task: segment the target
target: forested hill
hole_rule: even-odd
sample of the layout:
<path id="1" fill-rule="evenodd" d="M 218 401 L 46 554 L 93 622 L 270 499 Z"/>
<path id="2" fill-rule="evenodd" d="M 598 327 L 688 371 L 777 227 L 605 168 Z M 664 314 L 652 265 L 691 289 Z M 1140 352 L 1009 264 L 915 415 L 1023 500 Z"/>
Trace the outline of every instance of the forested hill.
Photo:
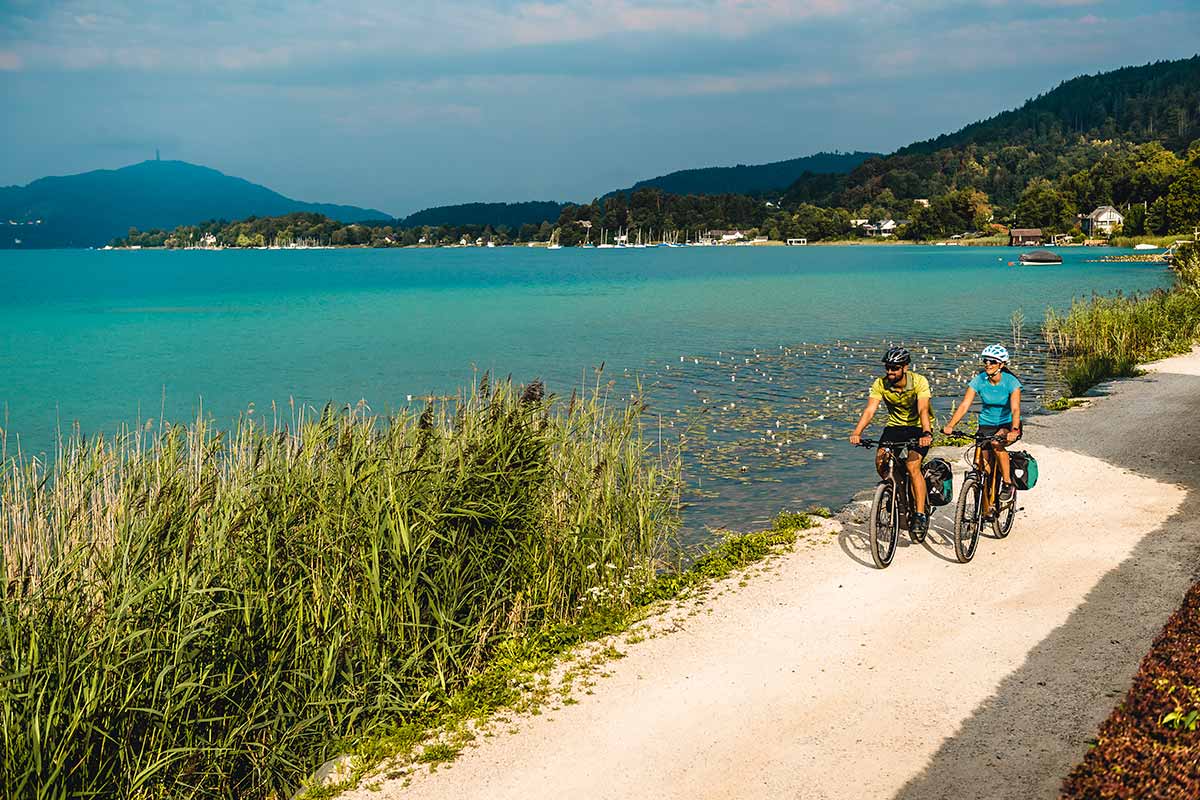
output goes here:
<path id="1" fill-rule="evenodd" d="M 632 187 L 618 191 L 626 194 L 642 188 L 656 188 L 670 194 L 686 195 L 759 194 L 771 191 L 782 191 L 806 173 L 818 174 L 844 174 L 879 154 L 866 152 L 830 153 L 822 152 L 813 155 L 765 164 L 687 169 L 636 182 Z"/>
<path id="2" fill-rule="evenodd" d="M 180 161 L 151 160 L 114 170 L 98 170 L 74 175 L 42 178 L 24 186 L 0 187 L 0 221 L 6 223 L 0 237 L 0 248 L 23 247 L 83 247 L 101 245 L 128 232 L 131 227 L 141 229 L 158 228 L 169 229 L 210 219 L 234 219 L 302 212 L 318 213 L 342 222 L 388 219 L 390 215 L 377 210 L 341 205 L 303 202 L 288 198 L 263 186 L 204 167 Z"/>
<path id="3" fill-rule="evenodd" d="M 1077 137 L 1105 140 L 1117 138 L 1133 142 L 1157 141 L 1168 149 L 1181 152 L 1200 136 L 1200 59 L 1199 55 L 1188 59 L 1127 67 L 1101 74 L 1081 76 L 1065 81 L 1049 92 L 1027 102 L 1021 107 L 969 125 L 956 132 L 913 144 L 898 150 L 896 155 L 927 154 L 946 148 L 956 148 L 971 144 L 982 146 L 1035 144 L 1052 136 Z"/>
<path id="4" fill-rule="evenodd" d="M 1062 179 L 1105 158 L 1135 158 L 1134 146 L 1152 144 L 1182 156 L 1192 141 L 1200 138 L 1200 55 L 1188 59 L 1163 62 L 1074 78 L 1015 109 L 967 126 L 955 132 L 906 146 L 887 157 L 865 161 L 842 180 L 831 182 L 827 176 L 804 176 L 788 189 L 787 200 L 853 208 L 876 200 L 886 190 L 896 199 L 930 198 L 953 190 L 976 189 L 985 192 L 995 206 L 1011 209 L 1033 178 Z M 1142 200 L 1132 197 L 1109 196 L 1100 201 Z M 1092 197 L 1078 197 L 1080 204 L 1091 203 Z"/>
<path id="5" fill-rule="evenodd" d="M 526 224 L 539 224 L 544 221 L 557 219 L 564 208 L 564 204 L 548 201 L 532 201 L 508 203 L 473 203 L 427 208 L 396 222 L 402 228 L 476 225 L 496 228 L 503 226 L 515 230 Z"/>

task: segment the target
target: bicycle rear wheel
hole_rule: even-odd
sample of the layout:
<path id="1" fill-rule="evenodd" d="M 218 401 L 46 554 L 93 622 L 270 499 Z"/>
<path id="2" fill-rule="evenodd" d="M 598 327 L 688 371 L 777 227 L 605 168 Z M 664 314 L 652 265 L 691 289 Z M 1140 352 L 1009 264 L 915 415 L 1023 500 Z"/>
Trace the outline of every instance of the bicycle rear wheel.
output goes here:
<path id="1" fill-rule="evenodd" d="M 896 549 L 898 536 L 898 525 L 894 489 L 890 483 L 884 482 L 878 485 L 873 499 L 869 529 L 869 538 L 872 558 L 877 568 L 883 569 L 890 565 Z"/>
<path id="2" fill-rule="evenodd" d="M 975 553 L 982 524 L 981 515 L 981 496 L 982 488 L 977 477 L 969 475 L 965 480 L 961 489 L 955 517 L 954 532 L 954 543 L 956 558 L 961 563 L 967 563 L 972 559 Z"/>

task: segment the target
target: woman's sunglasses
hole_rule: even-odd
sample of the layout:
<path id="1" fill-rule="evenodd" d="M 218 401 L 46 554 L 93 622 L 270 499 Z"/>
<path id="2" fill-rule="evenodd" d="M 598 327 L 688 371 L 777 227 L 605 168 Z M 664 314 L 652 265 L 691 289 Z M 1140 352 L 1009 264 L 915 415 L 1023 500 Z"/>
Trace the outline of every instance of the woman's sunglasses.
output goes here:
<path id="1" fill-rule="evenodd" d="M 986 365 L 999 365 L 1004 363 L 996 359 L 988 358 L 983 358 L 982 363 Z"/>

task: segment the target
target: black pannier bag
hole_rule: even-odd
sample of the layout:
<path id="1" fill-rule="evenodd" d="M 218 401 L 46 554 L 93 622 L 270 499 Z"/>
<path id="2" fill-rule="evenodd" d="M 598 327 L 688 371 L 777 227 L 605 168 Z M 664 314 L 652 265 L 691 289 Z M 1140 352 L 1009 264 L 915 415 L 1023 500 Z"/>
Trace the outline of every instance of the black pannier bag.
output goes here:
<path id="1" fill-rule="evenodd" d="M 1038 477 L 1038 466 L 1035 458 L 1026 451 L 1011 451 L 1010 456 L 1010 465 L 1013 482 L 1018 490 L 1029 490 L 1036 485 Z"/>
<path id="2" fill-rule="evenodd" d="M 941 458 L 934 458 L 926 461 L 922 467 L 922 473 L 926 479 L 928 502 L 934 506 L 943 506 L 951 503 L 953 499 L 953 472 L 949 462 Z"/>

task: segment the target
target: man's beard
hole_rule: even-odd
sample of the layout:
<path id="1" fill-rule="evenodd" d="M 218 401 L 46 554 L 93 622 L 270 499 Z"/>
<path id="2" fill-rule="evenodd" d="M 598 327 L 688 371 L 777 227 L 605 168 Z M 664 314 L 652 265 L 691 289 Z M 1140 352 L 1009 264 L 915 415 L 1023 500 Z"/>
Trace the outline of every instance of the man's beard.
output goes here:
<path id="1" fill-rule="evenodd" d="M 887 381 L 890 386 L 897 386 L 903 379 L 906 373 L 902 372 L 895 377 L 893 377 L 890 375 L 885 376 Z"/>

